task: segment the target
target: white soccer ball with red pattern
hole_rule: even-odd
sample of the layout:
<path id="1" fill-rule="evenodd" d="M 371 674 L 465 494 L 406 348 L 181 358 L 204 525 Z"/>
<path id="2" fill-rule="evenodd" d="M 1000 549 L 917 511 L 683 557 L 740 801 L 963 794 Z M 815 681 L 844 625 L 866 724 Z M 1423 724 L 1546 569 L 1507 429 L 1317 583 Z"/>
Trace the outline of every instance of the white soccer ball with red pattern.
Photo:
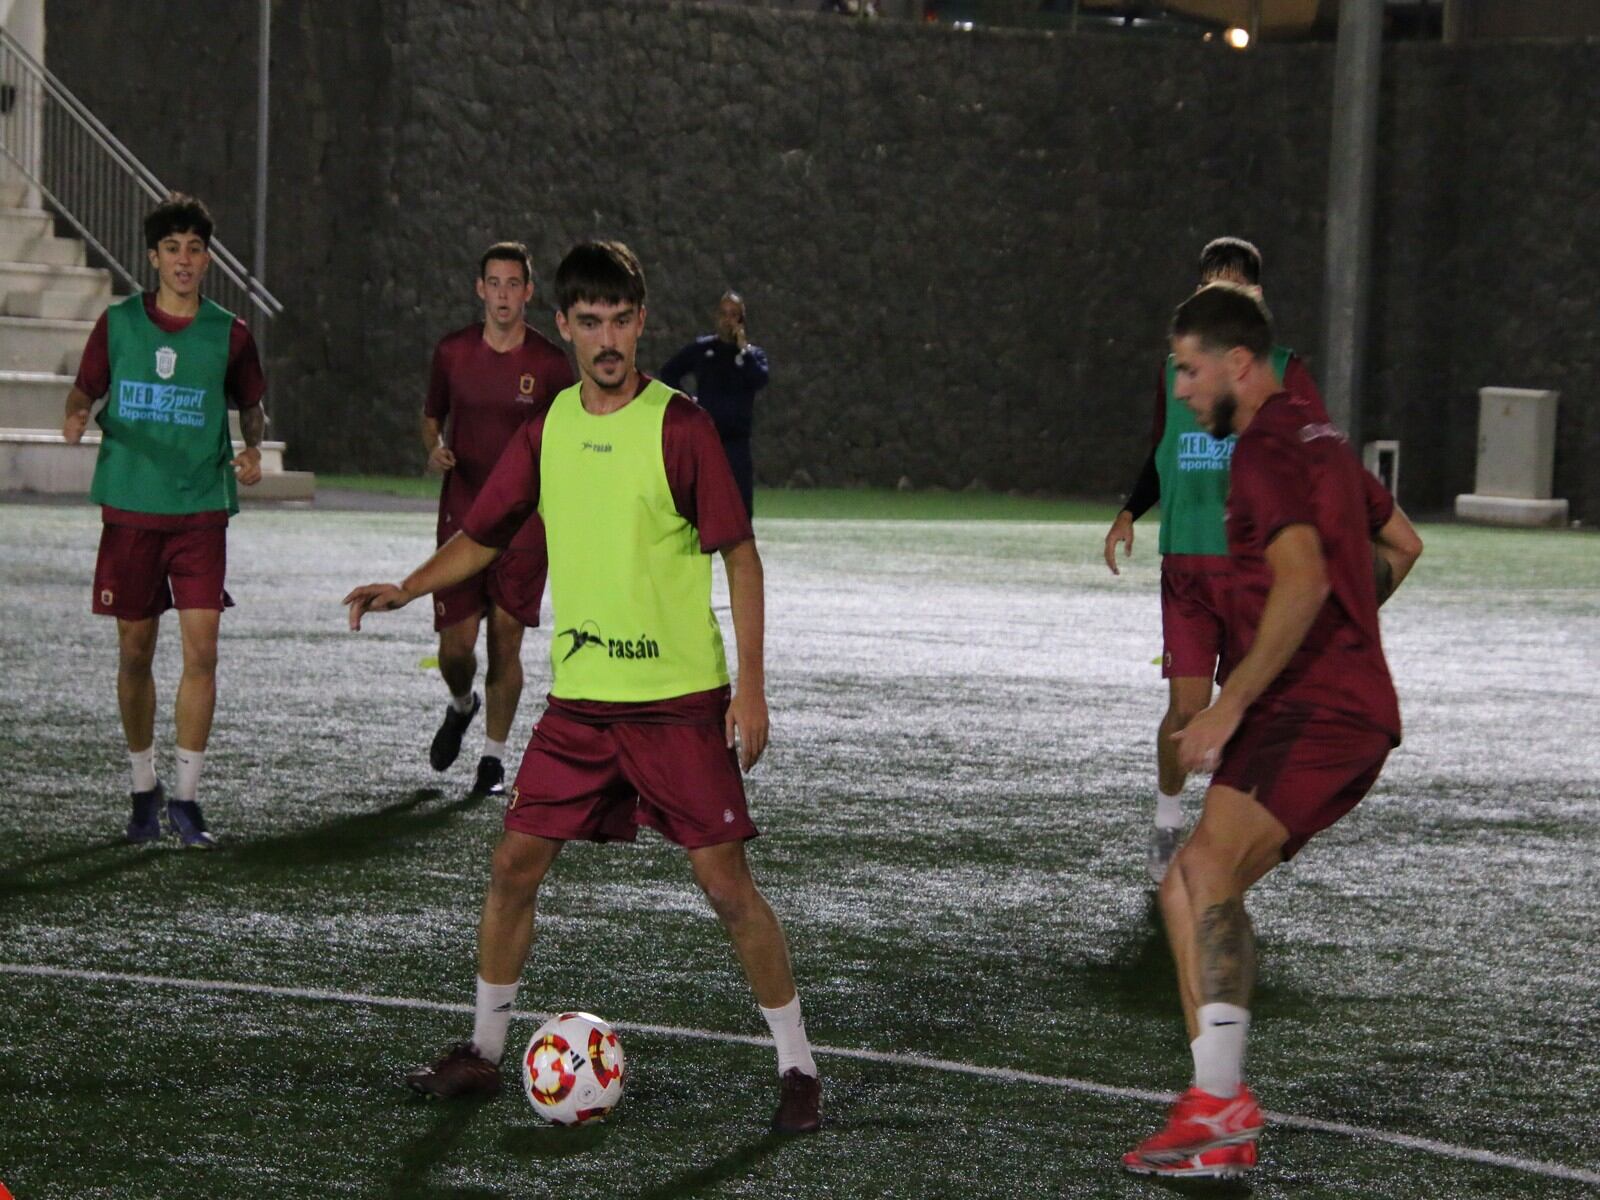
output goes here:
<path id="1" fill-rule="evenodd" d="M 601 1018 L 585 1012 L 567 1012 L 551 1018 L 535 1032 L 522 1059 L 522 1076 L 525 1092 L 535 1111 L 545 1120 L 558 1125 L 577 1125 L 605 1117 L 622 1098 L 626 1070 L 623 1049 L 615 1030 Z"/>

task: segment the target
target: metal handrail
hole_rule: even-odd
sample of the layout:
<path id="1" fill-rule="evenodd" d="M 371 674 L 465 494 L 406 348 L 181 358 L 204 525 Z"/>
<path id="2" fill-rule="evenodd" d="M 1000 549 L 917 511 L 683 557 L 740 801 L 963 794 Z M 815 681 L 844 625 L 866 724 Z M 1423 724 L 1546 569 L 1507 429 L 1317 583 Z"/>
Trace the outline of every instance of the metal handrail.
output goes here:
<path id="1" fill-rule="evenodd" d="M 41 194 L 48 207 L 68 223 L 131 291 L 151 287 L 140 220 L 152 203 L 165 200 L 171 191 L 51 72 L 31 56 L 9 32 L 0 27 L 0 154 Z M 281 303 L 220 241 L 213 239 L 209 248 L 220 278 L 212 281 L 206 293 L 242 316 L 247 308 L 264 321 L 284 311 Z"/>

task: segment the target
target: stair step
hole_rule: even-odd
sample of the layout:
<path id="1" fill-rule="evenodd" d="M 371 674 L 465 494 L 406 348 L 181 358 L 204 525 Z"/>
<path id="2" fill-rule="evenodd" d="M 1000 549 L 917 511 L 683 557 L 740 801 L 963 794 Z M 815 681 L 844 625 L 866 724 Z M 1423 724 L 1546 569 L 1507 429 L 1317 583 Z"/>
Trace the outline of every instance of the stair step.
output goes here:
<path id="1" fill-rule="evenodd" d="M 22 262 L 0 262 L 0 294 L 42 292 L 76 295 L 93 295 L 101 298 L 102 305 L 108 305 L 112 298 L 112 277 L 109 271 L 97 268 Z"/>
<path id="2" fill-rule="evenodd" d="M 0 260 L 61 265 L 81 266 L 84 262 L 84 248 L 82 242 L 72 238 L 54 237 L 54 222 L 50 214 L 41 210 L 22 208 L 0 208 Z"/>
<path id="3" fill-rule="evenodd" d="M 0 316 L 0 370 L 75 374 L 78 359 L 93 327 L 93 321 Z"/>
<path id="4" fill-rule="evenodd" d="M 59 430 L 64 416 L 64 400 L 74 381 L 74 376 L 40 372 L 0 371 L 0 428 L 39 430 Z"/>
<path id="5" fill-rule="evenodd" d="M 47 457 L 63 451 L 69 454 L 81 456 L 87 461 L 88 478 L 92 478 L 94 462 L 97 457 L 101 434 L 91 421 L 90 429 L 78 444 L 69 445 L 60 434 L 58 421 L 55 428 L 0 428 L 0 445 L 12 450 L 21 447 L 34 447 Z M 278 441 L 265 441 L 260 445 L 263 476 L 284 473 L 283 458 L 285 443 Z M 15 489 L 15 485 L 7 485 L 0 468 L 0 491 Z M 235 440 L 232 445 L 236 454 L 244 450 L 243 442 Z M 83 490 L 87 490 L 88 483 L 84 482 Z M 0 464 L 5 459 L 0 455 Z"/>
<path id="6" fill-rule="evenodd" d="M 105 310 L 109 301 L 109 294 L 103 296 L 95 294 L 75 295 L 69 292 L 49 291 L 7 292 L 0 307 L 7 316 L 53 319 L 96 320 Z"/>

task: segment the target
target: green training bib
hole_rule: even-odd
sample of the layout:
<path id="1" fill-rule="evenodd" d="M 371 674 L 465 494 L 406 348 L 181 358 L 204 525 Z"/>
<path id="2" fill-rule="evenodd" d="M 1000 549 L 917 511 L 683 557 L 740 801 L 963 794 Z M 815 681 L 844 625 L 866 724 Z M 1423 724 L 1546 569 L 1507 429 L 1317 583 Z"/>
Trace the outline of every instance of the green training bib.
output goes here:
<path id="1" fill-rule="evenodd" d="M 1224 517 L 1229 485 L 1229 467 L 1237 436 L 1217 439 L 1200 427 L 1188 406 L 1176 396 L 1177 364 L 1170 354 L 1166 363 L 1165 387 L 1166 407 L 1164 432 L 1155 456 L 1160 482 L 1161 521 L 1158 547 L 1162 554 L 1203 555 L 1226 555 L 1228 551 Z M 1270 364 L 1280 385 L 1293 351 L 1285 347 L 1273 347 Z"/>
<path id="2" fill-rule="evenodd" d="M 236 477 L 230 465 L 232 450 L 224 388 L 234 315 L 204 298 L 193 321 L 178 333 L 165 333 L 148 318 L 142 295 L 133 295 L 106 310 L 111 389 L 97 419 L 103 433 L 90 495 L 96 502 L 131 511 L 162 514 L 185 514 L 226 510 L 230 515 L 238 511 Z"/>

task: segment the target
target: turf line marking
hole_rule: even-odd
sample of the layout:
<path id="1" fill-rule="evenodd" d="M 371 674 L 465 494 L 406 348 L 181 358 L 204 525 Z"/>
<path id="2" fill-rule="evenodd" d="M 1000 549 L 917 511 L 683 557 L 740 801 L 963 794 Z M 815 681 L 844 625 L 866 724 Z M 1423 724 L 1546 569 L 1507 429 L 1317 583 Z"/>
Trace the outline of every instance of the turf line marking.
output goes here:
<path id="1" fill-rule="evenodd" d="M 472 1014 L 474 1005 L 361 993 L 217 980 L 208 980 L 0 962 L 0 975 L 168 987 L 192 991 L 277 996 L 296 1000 L 351 1004 L 388 1008 Z M 1271 1123 L 1283 1127 L 1378 1142 L 1449 1158 L 1568 1181 L 1600 1184 L 1600 1172 L 1344 1123 L 1269 1111 L 1264 1114 Z M 813 1045 L 813 1054 L 994 1079 L 1006 1083 L 1029 1083 L 1098 1096 L 1166 1104 L 1176 1099 L 1173 1093 L 1103 1084 L 1093 1081 L 985 1066 L 915 1054 Z M 774 1045 L 771 1038 L 701 1029 L 616 1021 L 619 1030 L 676 1038 L 765 1047 Z M 513 1017 L 541 1019 L 551 1014 L 514 1010 Z"/>

